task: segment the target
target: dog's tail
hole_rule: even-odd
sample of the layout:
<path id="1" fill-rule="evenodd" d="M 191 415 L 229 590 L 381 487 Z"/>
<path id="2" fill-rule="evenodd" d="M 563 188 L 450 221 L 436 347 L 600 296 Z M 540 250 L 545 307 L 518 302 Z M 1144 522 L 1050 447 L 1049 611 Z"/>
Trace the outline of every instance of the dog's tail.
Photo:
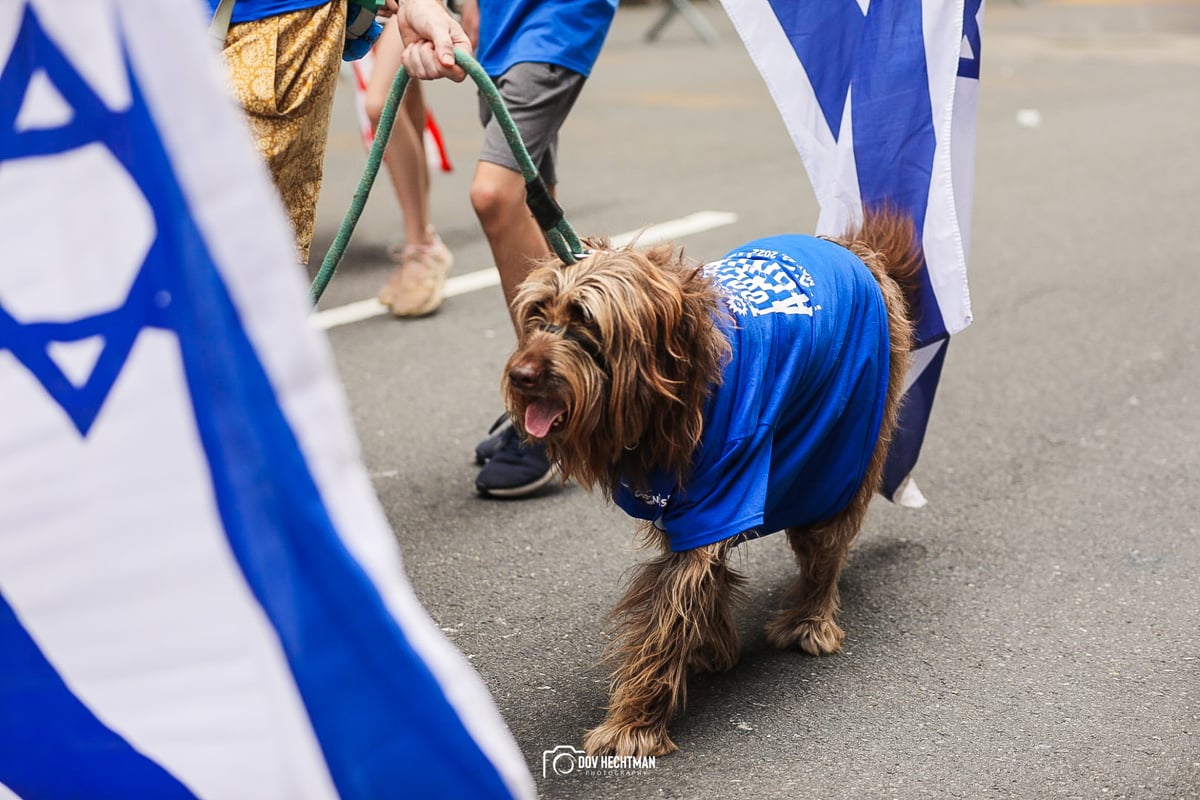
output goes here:
<path id="1" fill-rule="evenodd" d="M 914 223 L 909 215 L 890 206 L 867 207 L 861 223 L 833 241 L 847 248 L 869 268 L 880 285 L 887 310 L 890 342 L 890 366 L 887 409 L 882 422 L 879 441 L 866 478 L 872 487 L 879 487 L 888 444 L 895 430 L 904 380 L 910 364 L 914 325 L 911 309 L 920 285 L 920 272 L 924 262 Z"/>
<path id="2" fill-rule="evenodd" d="M 920 270 L 923 264 L 923 258 L 914 224 L 911 216 L 889 205 L 866 207 L 862 221 L 836 240 L 856 254 L 878 277 L 881 270 L 897 283 L 907 301 L 915 296 L 918 290 Z"/>

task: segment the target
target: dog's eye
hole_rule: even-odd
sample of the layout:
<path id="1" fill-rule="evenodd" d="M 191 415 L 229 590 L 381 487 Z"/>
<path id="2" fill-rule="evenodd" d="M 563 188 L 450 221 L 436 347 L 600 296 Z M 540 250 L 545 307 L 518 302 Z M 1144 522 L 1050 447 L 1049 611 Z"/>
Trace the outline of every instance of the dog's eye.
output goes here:
<path id="1" fill-rule="evenodd" d="M 530 330 L 544 327 L 547 321 L 544 311 L 544 307 L 540 304 L 531 304 L 525 308 L 522 317 L 524 319 L 526 328 Z"/>
<path id="2" fill-rule="evenodd" d="M 568 312 L 572 321 L 579 325 L 588 326 L 592 321 L 592 315 L 589 309 L 578 303 L 573 303 L 568 306 Z"/>
<path id="3" fill-rule="evenodd" d="M 567 338 L 576 343 L 602 371 L 607 372 L 607 362 L 601 345 L 602 339 L 599 331 L 593 323 L 575 327 Z"/>

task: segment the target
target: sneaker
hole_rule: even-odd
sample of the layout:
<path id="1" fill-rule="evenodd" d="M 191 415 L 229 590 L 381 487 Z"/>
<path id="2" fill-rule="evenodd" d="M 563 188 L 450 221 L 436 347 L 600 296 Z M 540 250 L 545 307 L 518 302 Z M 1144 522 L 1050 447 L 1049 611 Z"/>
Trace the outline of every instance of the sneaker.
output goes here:
<path id="1" fill-rule="evenodd" d="M 453 256 L 438 236 L 434 233 L 432 245 L 406 245 L 397 256 L 399 264 L 379 293 L 379 300 L 390 308 L 392 315 L 399 317 L 418 317 L 430 314 L 437 310 L 443 302 L 446 277 L 453 263 Z"/>
<path id="2" fill-rule="evenodd" d="M 476 481 L 476 489 L 484 496 L 500 498 L 520 498 L 534 494 L 554 478 L 557 470 L 549 461 L 544 444 L 536 443 L 528 445 L 523 444 L 515 428 L 510 425 L 502 430 L 503 438 L 498 448 L 480 471 Z"/>
<path id="3" fill-rule="evenodd" d="M 489 436 L 478 444 L 475 449 L 475 463 L 480 466 L 486 464 L 500 448 L 507 438 L 508 432 L 513 427 L 506 412 L 496 420 L 489 429 Z"/>

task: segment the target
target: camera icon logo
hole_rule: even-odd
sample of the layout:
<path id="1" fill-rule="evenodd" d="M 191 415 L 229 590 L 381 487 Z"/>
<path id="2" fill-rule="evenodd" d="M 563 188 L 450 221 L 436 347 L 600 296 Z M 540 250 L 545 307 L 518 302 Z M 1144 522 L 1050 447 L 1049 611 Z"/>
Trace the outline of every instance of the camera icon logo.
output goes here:
<path id="1" fill-rule="evenodd" d="M 543 777 L 547 777 L 550 772 L 557 775 L 568 775 L 575 771 L 580 757 L 585 755 L 585 751 L 569 745 L 560 745 L 550 750 L 543 751 Z"/>

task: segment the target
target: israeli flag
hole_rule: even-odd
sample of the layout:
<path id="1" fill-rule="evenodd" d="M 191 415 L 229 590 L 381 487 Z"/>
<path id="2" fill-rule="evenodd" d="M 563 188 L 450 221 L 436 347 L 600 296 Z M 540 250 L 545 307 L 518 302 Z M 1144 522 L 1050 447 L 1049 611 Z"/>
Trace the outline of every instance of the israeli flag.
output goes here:
<path id="1" fill-rule="evenodd" d="M 922 443 L 949 338 L 972 322 L 966 267 L 969 241 L 983 0 L 721 0 L 774 98 L 812 183 L 821 210 L 815 232 L 836 235 L 861 216 L 863 206 L 888 202 L 911 213 L 922 239 L 926 263 L 922 293 L 916 305 L 917 342 L 899 427 L 885 471 L 883 490 L 887 496 L 908 506 L 925 503 L 910 475 Z"/>
<path id="2" fill-rule="evenodd" d="M 0 799 L 280 798 L 532 797 L 535 789 L 523 759 L 480 679 L 421 609 L 402 573 L 398 550 L 362 465 L 326 343 L 307 322 L 308 300 L 281 206 L 223 83 L 222 65 L 209 46 L 201 4 L 190 0 L 13 0 L 0 4 L 0 548 Z"/>

